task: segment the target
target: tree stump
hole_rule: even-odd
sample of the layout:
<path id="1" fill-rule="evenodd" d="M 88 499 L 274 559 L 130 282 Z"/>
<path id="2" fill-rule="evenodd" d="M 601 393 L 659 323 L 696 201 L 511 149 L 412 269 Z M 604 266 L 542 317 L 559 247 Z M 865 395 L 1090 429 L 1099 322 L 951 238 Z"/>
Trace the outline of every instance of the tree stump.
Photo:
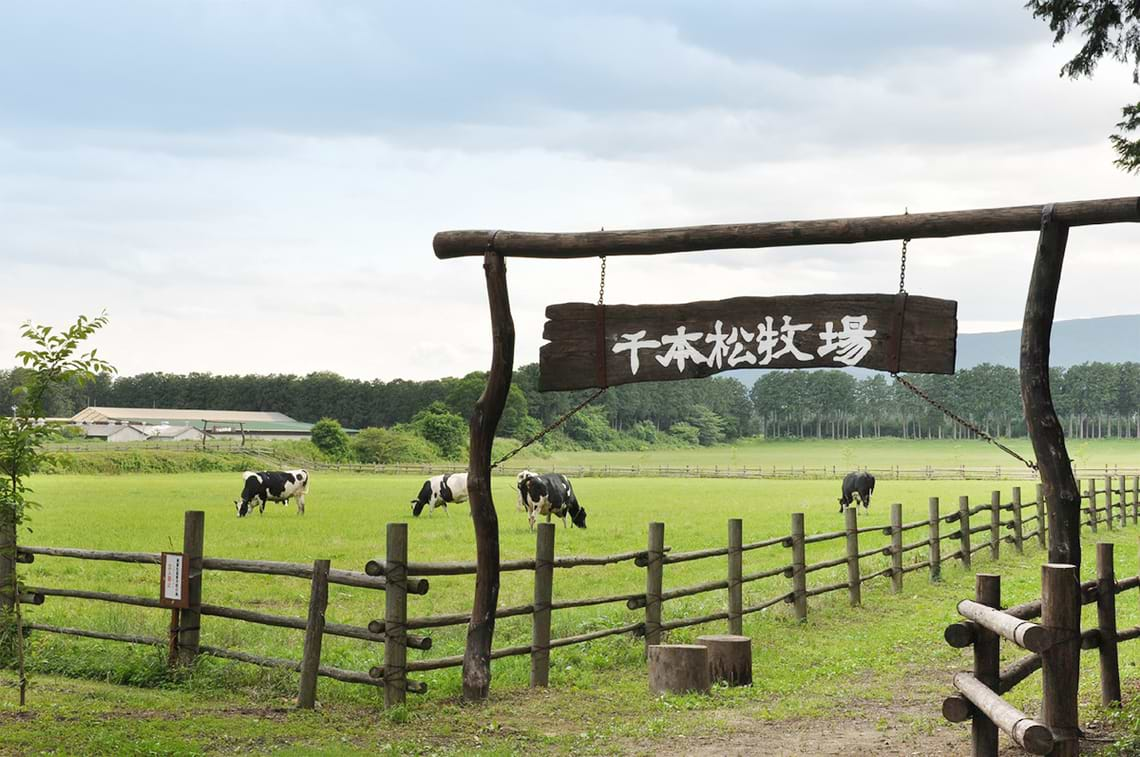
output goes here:
<path id="1" fill-rule="evenodd" d="M 711 682 L 725 682 L 732 686 L 750 685 L 752 681 L 752 654 L 751 639 L 745 636 L 733 635 L 707 635 L 698 637 L 698 644 L 706 646 L 708 650 L 708 662 Z"/>
<path id="2" fill-rule="evenodd" d="M 701 645 L 679 645 L 662 644 L 649 646 L 647 652 L 649 683 L 650 691 L 655 694 L 666 693 L 709 692 L 711 687 L 708 658 L 708 647 Z"/>

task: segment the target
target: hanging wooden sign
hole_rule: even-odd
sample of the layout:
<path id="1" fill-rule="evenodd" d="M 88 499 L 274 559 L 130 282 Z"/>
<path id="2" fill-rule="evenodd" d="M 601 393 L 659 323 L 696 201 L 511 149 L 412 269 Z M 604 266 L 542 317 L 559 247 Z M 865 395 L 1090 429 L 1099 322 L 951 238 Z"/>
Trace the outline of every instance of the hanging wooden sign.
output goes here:
<path id="1" fill-rule="evenodd" d="M 582 389 L 640 382 L 698 378 L 733 369 L 766 368 L 858 367 L 893 372 L 953 374 L 955 367 L 957 326 L 955 301 L 903 294 L 844 294 L 771 297 L 750 297 L 669 305 L 595 305 L 583 303 L 560 303 L 547 307 L 544 337 L 549 342 L 541 347 L 539 388 L 543 391 Z"/>

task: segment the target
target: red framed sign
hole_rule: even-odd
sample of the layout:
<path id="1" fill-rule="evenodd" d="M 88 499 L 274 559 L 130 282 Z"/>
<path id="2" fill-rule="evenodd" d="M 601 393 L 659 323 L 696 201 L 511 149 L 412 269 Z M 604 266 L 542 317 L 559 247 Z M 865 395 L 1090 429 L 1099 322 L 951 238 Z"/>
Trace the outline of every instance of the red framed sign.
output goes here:
<path id="1" fill-rule="evenodd" d="M 162 607 L 183 609 L 189 607 L 189 579 L 188 562 L 184 554 L 180 553 L 161 552 L 160 593 L 159 602 Z"/>

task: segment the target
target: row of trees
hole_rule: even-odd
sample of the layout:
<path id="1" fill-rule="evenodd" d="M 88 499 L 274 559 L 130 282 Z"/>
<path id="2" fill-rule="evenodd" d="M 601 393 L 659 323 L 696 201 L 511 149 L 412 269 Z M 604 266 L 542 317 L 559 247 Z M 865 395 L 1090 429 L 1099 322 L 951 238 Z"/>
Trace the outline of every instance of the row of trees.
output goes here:
<path id="1" fill-rule="evenodd" d="M 734 379 L 722 377 L 688 381 L 636 384 L 612 388 L 550 438 L 549 445 L 578 445 L 593 449 L 624 449 L 656 444 L 709 445 L 759 433 L 769 437 L 849 438 L 862 436 L 957 437 L 967 433 L 897 383 L 880 374 L 861 379 L 842 371 L 767 371 L 750 389 Z M 348 429 L 393 429 L 427 439 L 445 458 L 463 454 L 454 440 L 465 435 L 465 420 L 484 386 L 484 374 L 476 372 L 463 377 L 424 381 L 360 381 L 331 374 L 249 376 L 182 375 L 153 373 L 117 378 L 102 376 L 87 385 L 68 384 L 53 387 L 44 404 L 50 416 L 68 416 L 89 405 L 218 409 L 274 410 L 311 423 L 329 417 Z M 1069 434 L 1075 437 L 1140 436 L 1140 363 L 1094 363 L 1053 369 L 1053 398 Z M 1013 437 L 1025 435 L 1016 368 L 986 364 L 948 376 L 914 376 L 910 379 L 931 396 L 992 434 Z M 537 364 L 518 369 L 502 421 L 501 435 L 525 439 L 564 415 L 591 392 L 539 393 Z M 12 396 L 12 389 L 27 380 L 21 369 L 0 372 L 0 398 Z M 386 445 L 410 443 L 410 436 L 383 438 Z M 364 437 L 381 446 L 378 431 Z"/>

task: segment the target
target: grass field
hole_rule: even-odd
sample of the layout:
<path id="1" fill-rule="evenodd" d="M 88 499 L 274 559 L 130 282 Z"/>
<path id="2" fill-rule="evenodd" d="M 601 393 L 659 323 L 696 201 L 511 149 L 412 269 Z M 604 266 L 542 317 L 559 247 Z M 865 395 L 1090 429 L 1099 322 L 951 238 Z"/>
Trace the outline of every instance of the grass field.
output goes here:
<path id="1" fill-rule="evenodd" d="M 577 711 L 572 723 L 533 708 L 525 656 L 494 662 L 494 703 L 480 716 L 456 705 L 460 673 L 455 669 L 413 676 L 431 686 L 427 696 L 412 695 L 407 709 L 377 720 L 373 729 L 348 728 L 343 719 L 376 715 L 377 691 L 321 679 L 322 719 L 261 717 L 256 725 L 227 713 L 243 702 L 285 704 L 295 689 L 295 676 L 207 658 L 187 681 L 168 673 L 155 650 L 42 634 L 32 636 L 30 662 L 43 687 L 32 696 L 69 712 L 100 691 L 114 713 L 145 700 L 155 712 L 193 702 L 208 717 L 234 722 L 222 728 L 234 744 L 303 745 L 313 749 L 445 753 L 457 744 L 515 751 L 607 752 L 628 748 L 631 728 L 650 741 L 706 731 L 741 714 L 761 719 L 827 716 L 855 693 L 866 717 L 886 718 L 892 702 L 903 695 L 931 703 L 930 711 L 905 721 L 917 732 L 940 728 L 936 707 L 966 655 L 940 641 L 958 599 L 972 595 L 972 576 L 955 565 L 944 568 L 945 582 L 931 586 L 924 571 L 907 575 L 904 595 L 892 596 L 886 578 L 864 586 L 864 607 L 849 609 L 844 591 L 812 599 L 808 624 L 797 624 L 783 603 L 745 618 L 745 633 L 755 640 L 757 680 L 748 690 L 718 690 L 712 698 L 646 698 L 641 640 L 617 637 L 554 651 L 546 708 Z M 238 521 L 231 504 L 240 483 L 233 474 L 50 476 L 33 482 L 44 508 L 34 511 L 29 544 L 145 551 L 179 549 L 184 509 L 206 510 L 206 555 L 306 562 L 327 556 L 335 567 L 360 570 L 367 559 L 383 552 L 385 521 L 409 521 L 410 560 L 472 560 L 474 539 L 465 509 L 412 520 L 408 503 L 421 481 L 413 477 L 315 473 L 304 519 L 274 504 L 264 514 Z M 805 512 L 808 533 L 840 529 L 835 481 L 583 479 L 574 483 L 589 516 L 587 531 L 557 527 L 556 554 L 604 554 L 644 548 L 648 521 L 666 522 L 666 543 L 676 551 L 724 545 L 727 518 L 743 517 L 745 542 L 788 533 L 791 512 Z M 155 595 L 156 568 L 42 557 L 22 570 L 28 584 Z M 209 572 L 204 580 L 203 601 L 301 617 L 307 609 L 307 580 Z M 160 611 L 49 597 L 45 606 L 28 608 L 29 617 L 40 622 L 162 636 L 166 617 Z M 904 521 L 926 518 L 928 496 L 939 496 L 948 513 L 963 493 L 979 503 L 1008 482 L 881 482 L 866 523 L 886 523 L 889 502 L 904 502 Z M 204 617 L 202 643 L 292 659 L 300 655 L 301 633 Z M 556 599 L 643 591 L 644 571 L 629 564 L 555 572 Z M 1041 553 L 1032 546 L 1022 558 L 1008 553 L 997 567 L 979 553 L 974 568 L 1004 573 L 1004 597 L 1009 604 L 1037 596 Z M 533 556 L 534 537 L 515 508 L 511 480 L 495 480 L 504 558 Z M 472 589 L 470 577 L 437 577 L 427 595 L 409 597 L 409 616 L 468 610 Z M 637 621 L 642 613 L 611 605 L 555 612 L 553 634 L 565 636 Z M 334 585 L 330 591 L 329 621 L 362 625 L 383 613 L 383 594 Z M 382 646 L 327 636 L 324 662 L 363 671 L 382 659 Z M 90 738 L 59 724 L 56 731 L 4 724 L 15 693 L 0 686 L 0 729 L 21 748 L 43 747 L 47 737 Z M 724 577 L 724 558 L 666 566 L 665 589 Z M 664 620 L 722 610 L 725 594 L 719 592 L 665 603 Z M 434 630 L 431 652 L 409 651 L 410 660 L 461 652 L 463 628 Z M 526 604 L 533 591 L 529 573 L 504 574 L 500 605 Z M 496 647 L 530 642 L 529 619 L 516 617 L 497 624 Z M 778 547 L 745 553 L 745 573 L 786 564 L 789 551 Z M 746 585 L 745 606 L 787 592 L 788 580 L 777 577 Z M 169 700 L 138 689 L 107 689 L 52 678 L 53 674 L 172 690 Z M 1123 543 L 1118 562 L 1122 574 L 1136 564 L 1136 531 L 1106 535 Z M 808 562 L 842 554 L 841 541 L 809 546 Z M 808 587 L 845 580 L 845 568 L 813 573 Z M 1135 675 L 1140 644 L 1122 647 L 1124 676 Z M 180 735 L 154 718 L 154 751 Z M 673 642 L 724 629 L 723 623 L 672 632 Z M 1140 622 L 1134 598 L 1120 602 L 1122 627 Z M 209 731 L 195 727 L 186 748 L 211 750 Z M 1011 700 L 1032 710 L 1036 683 L 1017 690 Z M 888 566 L 886 556 L 865 560 L 864 573 Z M 866 535 L 860 547 L 886 543 L 886 537 Z M 925 550 L 913 550 L 907 561 L 925 560 Z"/>

